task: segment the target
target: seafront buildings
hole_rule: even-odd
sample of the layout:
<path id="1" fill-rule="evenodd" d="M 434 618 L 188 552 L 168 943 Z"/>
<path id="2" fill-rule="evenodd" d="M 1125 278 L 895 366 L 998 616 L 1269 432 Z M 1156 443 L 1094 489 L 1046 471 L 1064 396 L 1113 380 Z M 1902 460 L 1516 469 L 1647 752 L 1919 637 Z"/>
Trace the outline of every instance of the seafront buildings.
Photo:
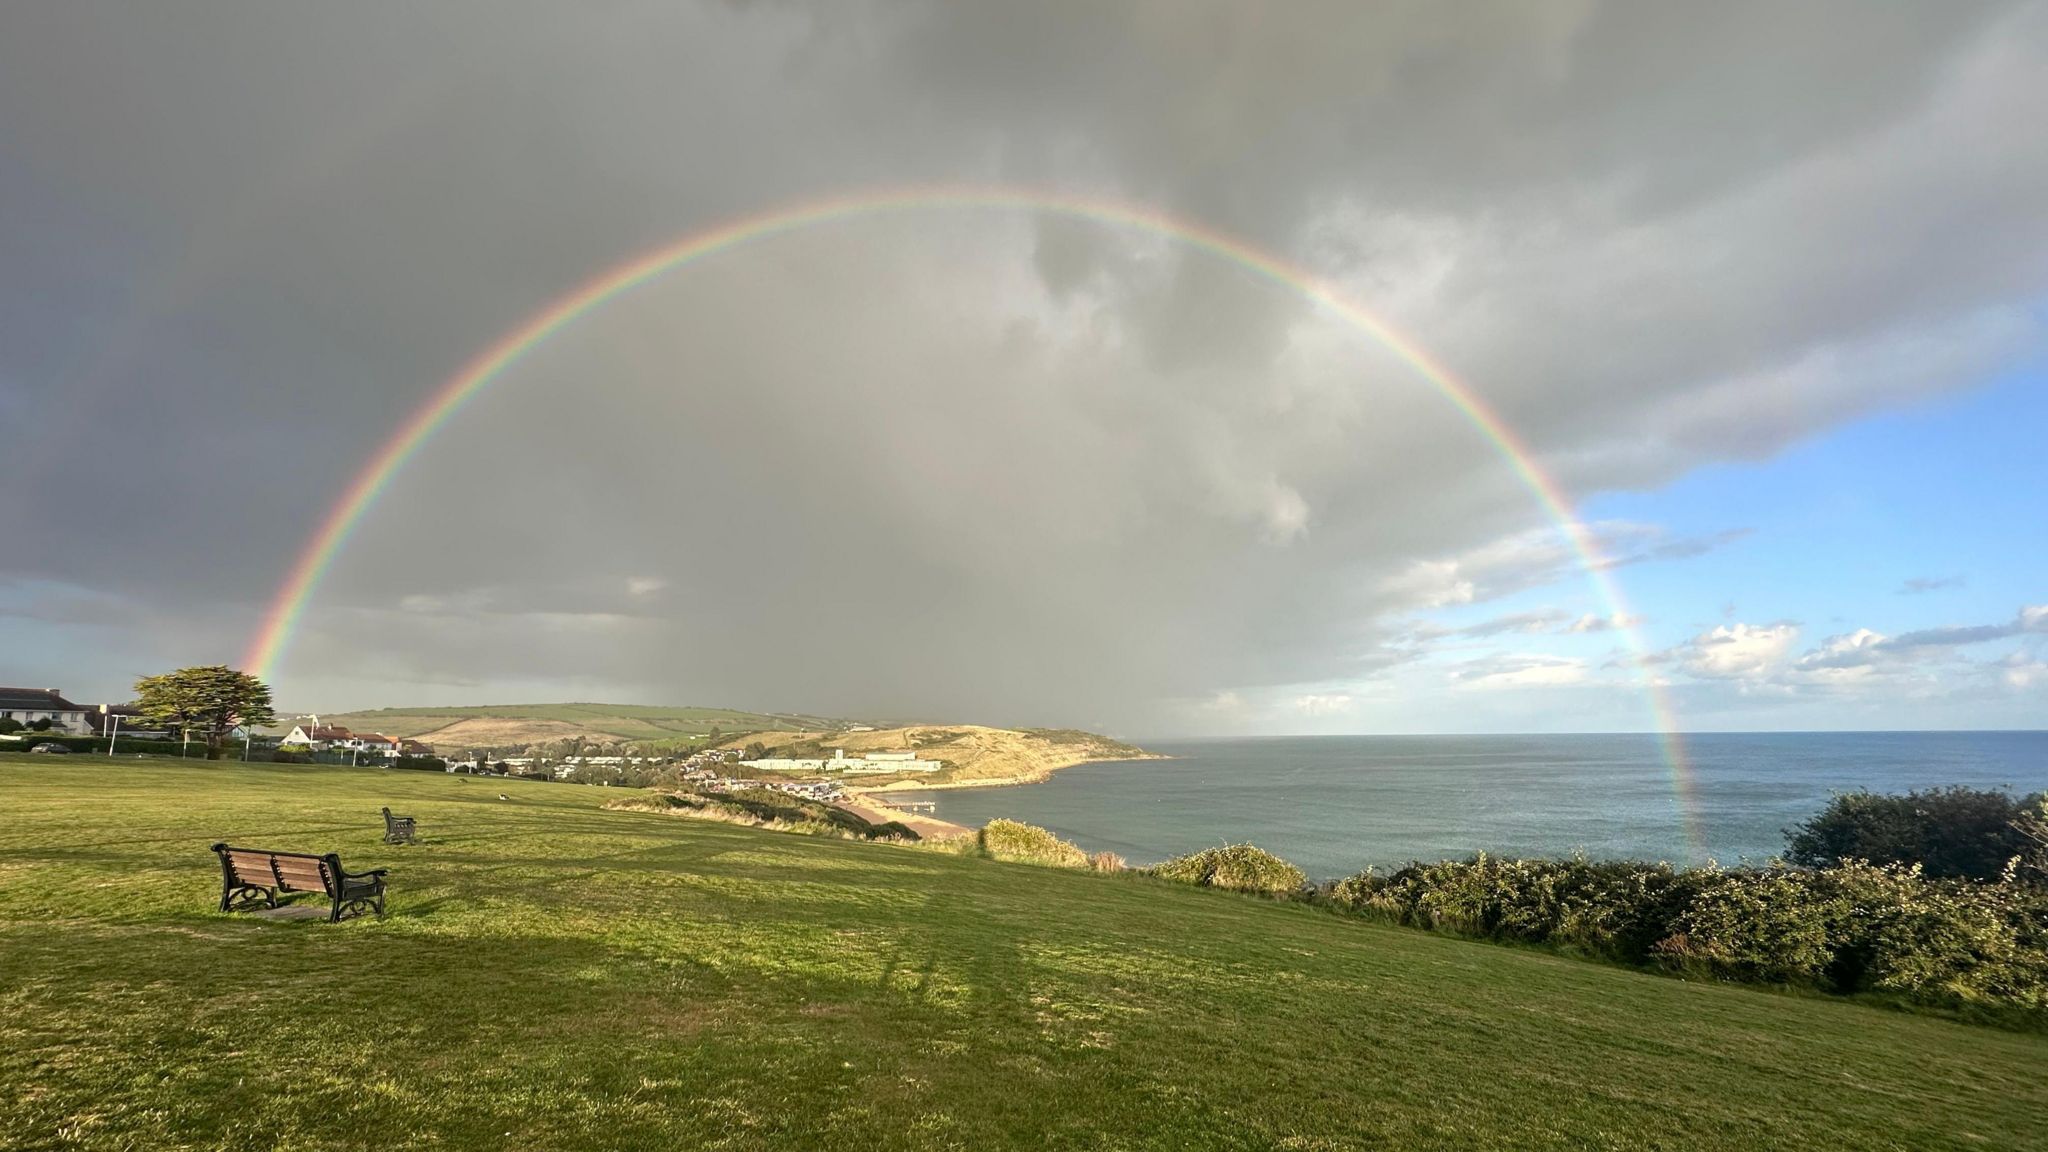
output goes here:
<path id="1" fill-rule="evenodd" d="M 761 771 L 816 772 L 840 772 L 850 774 L 884 774 L 929 772 L 938 770 L 942 765 L 940 761 L 919 759 L 914 752 L 870 752 L 861 757 L 848 757 L 843 749 L 835 749 L 831 758 L 766 758 L 739 761 L 742 766 Z"/>

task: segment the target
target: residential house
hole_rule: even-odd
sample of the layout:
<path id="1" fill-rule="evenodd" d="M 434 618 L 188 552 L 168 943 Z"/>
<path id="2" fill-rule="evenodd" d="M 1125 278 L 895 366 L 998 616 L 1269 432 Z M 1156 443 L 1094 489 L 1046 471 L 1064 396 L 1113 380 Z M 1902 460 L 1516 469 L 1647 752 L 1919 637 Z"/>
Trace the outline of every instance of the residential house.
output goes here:
<path id="1" fill-rule="evenodd" d="M 0 687 L 0 718 L 17 721 L 27 728 L 40 721 L 49 721 L 47 731 L 73 735 L 92 735 L 93 729 L 87 709 L 64 698 L 59 690 Z"/>
<path id="2" fill-rule="evenodd" d="M 348 727 L 316 724 L 310 727 L 296 726 L 280 742 L 281 747 L 317 751 L 338 747 L 346 748 L 354 737 Z"/>

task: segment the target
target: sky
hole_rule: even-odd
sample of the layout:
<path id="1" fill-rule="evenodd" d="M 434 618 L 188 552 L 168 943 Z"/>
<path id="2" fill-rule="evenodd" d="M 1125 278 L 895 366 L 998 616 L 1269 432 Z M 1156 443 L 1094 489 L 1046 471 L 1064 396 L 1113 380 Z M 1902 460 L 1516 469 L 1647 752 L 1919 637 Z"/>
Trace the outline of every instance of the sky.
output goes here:
<path id="1" fill-rule="evenodd" d="M 589 699 L 1097 729 L 1125 735 L 2038 727 L 2048 712 L 2048 134 L 2048 4 L 1287 3 L 682 3 L 349 5 L 83 2 L 0 9 L 0 587 L 0 682 L 120 701 L 136 677 L 195 662 L 244 664 L 295 563 L 365 466 L 464 365 L 608 267 L 736 220 L 895 190 L 898 206 L 776 232 L 689 263 L 590 309 L 512 361 L 404 462 L 326 569 L 268 675 L 285 710 Z M 1174 220 L 1296 267 L 1436 360 L 1527 449 L 1520 461 L 1348 312 L 1175 234 L 1053 209 L 1077 198 Z M 1523 469 L 1563 496 L 1590 546 L 1581 554 Z M 1000 188 L 1007 205 L 967 204 L 916 189 Z"/>

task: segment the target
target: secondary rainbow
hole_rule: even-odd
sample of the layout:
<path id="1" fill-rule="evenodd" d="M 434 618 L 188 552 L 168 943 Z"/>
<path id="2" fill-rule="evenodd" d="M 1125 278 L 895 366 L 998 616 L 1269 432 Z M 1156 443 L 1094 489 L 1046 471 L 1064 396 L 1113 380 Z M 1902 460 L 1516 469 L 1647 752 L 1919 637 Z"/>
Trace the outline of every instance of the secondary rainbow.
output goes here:
<path id="1" fill-rule="evenodd" d="M 1692 846 L 1701 851 L 1690 769 L 1664 692 L 1643 656 L 1647 654 L 1596 540 L 1575 514 L 1562 488 L 1542 469 L 1522 439 L 1482 398 L 1425 350 L 1320 275 L 1200 222 L 1124 201 L 1010 186 L 919 186 L 871 190 L 775 207 L 690 234 L 602 271 L 534 314 L 477 355 L 430 395 L 368 460 L 310 538 L 274 598 L 244 660 L 245 669 L 269 678 L 287 648 L 308 603 L 367 512 L 411 457 L 468 402 L 528 352 L 603 304 L 688 264 L 749 243 L 858 217 L 942 208 L 1023 211 L 1088 220 L 1158 234 L 1218 257 L 1311 299 L 1394 353 L 1446 399 L 1499 451 L 1566 538 L 1592 586 L 1608 606 L 1637 660 L 1655 732 L 1660 739 Z"/>

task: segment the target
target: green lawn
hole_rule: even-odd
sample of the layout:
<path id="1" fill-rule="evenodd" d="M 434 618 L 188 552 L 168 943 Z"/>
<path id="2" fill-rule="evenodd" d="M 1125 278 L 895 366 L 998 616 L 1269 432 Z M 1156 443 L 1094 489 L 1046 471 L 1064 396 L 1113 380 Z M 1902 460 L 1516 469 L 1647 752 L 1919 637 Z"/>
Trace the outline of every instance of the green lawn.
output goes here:
<path id="1" fill-rule="evenodd" d="M 602 809 L 608 790 L 363 769 L 189 764 L 0 755 L 0 1148 L 1059 1148 L 2015 1148 L 2048 1144 L 2048 1039 L 1826 999 L 1702 984 L 1342 919 L 1321 911 L 1119 877 L 1048 870 Z M 252 846 L 339 852 L 350 867 L 391 867 L 391 915 L 334 926 L 215 914 L 219 871 L 206 845 L 221 838 Z M 378 806 L 418 816 L 421 845 L 383 847 Z"/>

